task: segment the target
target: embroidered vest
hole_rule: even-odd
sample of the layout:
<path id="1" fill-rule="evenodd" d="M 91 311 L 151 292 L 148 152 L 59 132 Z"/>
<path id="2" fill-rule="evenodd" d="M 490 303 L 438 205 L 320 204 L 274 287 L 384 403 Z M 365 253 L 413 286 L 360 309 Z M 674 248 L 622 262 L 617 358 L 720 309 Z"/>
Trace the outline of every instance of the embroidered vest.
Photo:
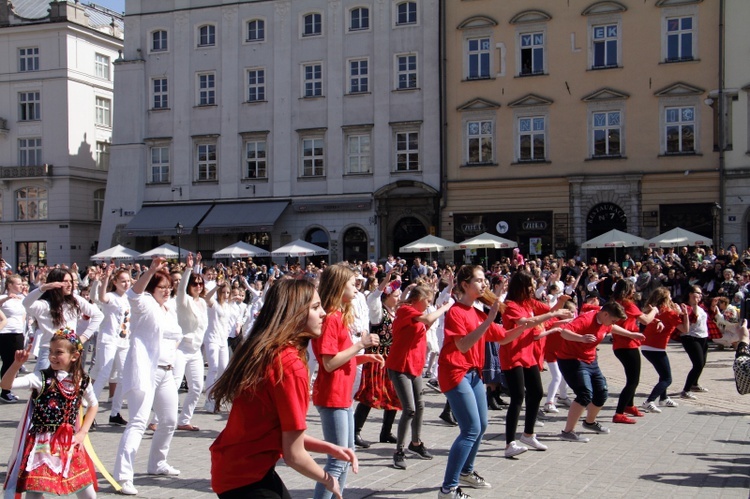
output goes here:
<path id="1" fill-rule="evenodd" d="M 36 406 L 33 412 L 29 434 L 35 434 L 53 432 L 64 423 L 68 423 L 75 428 L 76 421 L 80 405 L 87 386 L 91 379 L 86 375 L 82 376 L 81 384 L 78 390 L 68 396 L 62 393 L 54 369 L 45 369 L 40 372 L 42 380 L 42 388 L 40 392 L 32 394 Z"/>

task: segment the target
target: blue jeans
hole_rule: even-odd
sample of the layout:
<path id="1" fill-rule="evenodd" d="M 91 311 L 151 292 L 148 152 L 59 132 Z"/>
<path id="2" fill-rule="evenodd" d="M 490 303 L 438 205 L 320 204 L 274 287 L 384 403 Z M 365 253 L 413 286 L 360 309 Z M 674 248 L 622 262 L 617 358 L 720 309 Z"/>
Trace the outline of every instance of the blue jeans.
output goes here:
<path id="1" fill-rule="evenodd" d="M 576 393 L 575 402 L 586 408 L 590 402 L 598 407 L 602 407 L 607 400 L 608 392 L 607 382 L 598 365 L 596 359 L 590 364 L 574 359 L 558 359 L 558 365 L 568 386 Z"/>
<path id="2" fill-rule="evenodd" d="M 642 350 L 641 352 L 646 359 L 653 365 L 659 377 L 659 381 L 654 387 L 651 393 L 647 399 L 647 402 L 654 402 L 658 397 L 661 401 L 668 399 L 667 388 L 672 384 L 671 368 L 668 356 L 666 351 L 658 351 Z"/>
<path id="3" fill-rule="evenodd" d="M 467 373 L 458 386 L 445 393 L 460 430 L 459 435 L 452 445 L 449 454 L 444 478 L 443 487 L 447 489 L 458 486 L 459 474 L 471 473 L 474 469 L 474 463 L 483 435 L 486 431 L 488 422 L 487 409 L 487 400 L 485 387 L 477 371 L 473 370 Z"/>
<path id="4" fill-rule="evenodd" d="M 354 449 L 354 423 L 353 412 L 351 408 L 332 408 L 316 406 L 320 416 L 324 440 L 337 445 Z M 343 492 L 349 468 L 349 462 L 336 459 L 329 455 L 324 470 L 338 479 L 341 492 Z M 314 492 L 314 499 L 331 499 L 332 493 L 326 490 L 323 484 L 317 482 Z"/>

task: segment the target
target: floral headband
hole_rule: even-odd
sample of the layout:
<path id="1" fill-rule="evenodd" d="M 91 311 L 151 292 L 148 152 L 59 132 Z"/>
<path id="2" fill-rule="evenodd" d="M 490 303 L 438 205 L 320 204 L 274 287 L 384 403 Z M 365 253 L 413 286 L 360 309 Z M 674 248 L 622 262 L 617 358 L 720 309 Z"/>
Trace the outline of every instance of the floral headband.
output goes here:
<path id="1" fill-rule="evenodd" d="M 393 293 L 395 290 L 400 289 L 401 285 L 401 281 L 397 280 L 393 280 L 387 285 L 383 291 L 384 295 L 389 295 Z"/>
<path id="2" fill-rule="evenodd" d="M 78 352 L 83 351 L 83 344 L 74 330 L 68 327 L 64 327 L 55 332 L 52 339 L 62 339 L 70 341 L 75 347 Z"/>

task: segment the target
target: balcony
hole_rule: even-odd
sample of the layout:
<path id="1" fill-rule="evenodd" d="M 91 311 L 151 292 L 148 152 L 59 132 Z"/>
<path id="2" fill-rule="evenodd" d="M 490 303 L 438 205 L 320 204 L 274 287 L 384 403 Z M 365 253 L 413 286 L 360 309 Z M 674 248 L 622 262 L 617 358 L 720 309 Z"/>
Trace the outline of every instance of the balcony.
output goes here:
<path id="1" fill-rule="evenodd" d="M 52 177 L 53 173 L 53 165 L 49 164 L 42 164 L 44 165 L 28 166 L 0 166 L 0 180 L 22 179 L 41 178 Z"/>

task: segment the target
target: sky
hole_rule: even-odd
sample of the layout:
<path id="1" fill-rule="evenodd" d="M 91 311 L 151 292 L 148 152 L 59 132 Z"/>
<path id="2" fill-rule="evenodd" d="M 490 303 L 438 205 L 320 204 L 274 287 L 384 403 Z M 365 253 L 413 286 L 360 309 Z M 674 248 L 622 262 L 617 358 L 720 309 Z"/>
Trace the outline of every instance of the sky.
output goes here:
<path id="1" fill-rule="evenodd" d="M 82 4 L 83 3 L 94 3 L 101 6 L 105 7 L 113 11 L 121 13 L 125 11 L 125 0 L 83 0 Z"/>

